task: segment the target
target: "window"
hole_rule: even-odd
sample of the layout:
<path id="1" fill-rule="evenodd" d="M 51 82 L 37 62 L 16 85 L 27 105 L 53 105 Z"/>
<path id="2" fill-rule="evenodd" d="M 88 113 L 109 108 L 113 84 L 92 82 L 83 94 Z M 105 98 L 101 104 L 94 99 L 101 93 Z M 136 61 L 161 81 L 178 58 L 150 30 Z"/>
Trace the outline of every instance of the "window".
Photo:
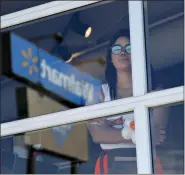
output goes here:
<path id="1" fill-rule="evenodd" d="M 9 106 L 15 110 L 9 111 L 5 110 L 1 121 L 6 122 L 60 111 L 103 102 L 100 96 L 105 95 L 106 101 L 128 97 L 132 95 L 131 51 L 129 25 L 128 5 L 127 1 L 121 2 L 108 2 L 94 6 L 90 8 L 85 8 L 66 14 L 59 14 L 29 23 L 24 26 L 19 26 L 14 29 L 5 29 L 3 33 L 3 42 L 6 43 L 11 37 L 11 55 L 12 73 L 7 72 L 7 68 L 4 68 L 4 73 L 9 83 L 3 84 L 3 96 L 2 100 L 6 101 L 3 105 L 7 106 L 7 96 L 11 94 L 12 102 Z M 124 85 L 121 79 L 116 79 L 118 69 L 128 69 L 128 76 L 124 78 Z M 9 56 L 6 55 L 9 44 L 3 46 L 3 65 L 8 64 L 4 58 Z M 123 88 L 126 90 L 116 90 L 116 85 L 118 81 L 119 89 Z M 19 81 L 17 82 L 11 79 L 15 75 Z M 109 11 L 115 11 L 116 8 L 116 13 L 110 15 Z M 106 94 L 102 94 L 102 85 L 104 83 L 103 90 Z M 86 36 L 86 32 L 90 31 L 89 36 Z M 16 61 L 19 56 L 19 63 Z M 111 17 L 107 21 L 107 16 Z M 33 90 L 29 89 L 30 86 Z"/>
<path id="2" fill-rule="evenodd" d="M 146 34 L 147 52 L 148 74 L 149 91 L 159 89 L 159 88 L 164 89 L 180 86 L 184 84 L 184 49 L 183 45 L 184 23 L 184 11 L 183 6 L 184 2 L 182 1 L 175 2 L 171 1 L 166 1 L 162 2 L 156 1 L 150 1 L 145 3 L 145 14 L 144 12 L 145 20 L 145 28 Z"/>
<path id="3" fill-rule="evenodd" d="M 100 118 L 82 122 L 75 123 L 49 128 L 43 130 L 30 132 L 1 139 L 2 145 L 1 152 L 2 150 L 2 173 L 43 173 L 41 174 L 55 173 L 63 174 L 72 172 L 72 164 L 77 164 L 76 174 L 88 174 L 108 172 L 111 173 L 115 172 L 118 174 L 137 173 L 136 156 L 135 139 L 134 130 L 135 130 L 133 121 L 134 117 L 134 113 L 125 113 L 104 118 Z M 31 167 L 33 163 L 34 169 L 30 172 L 29 169 L 29 164 Z M 120 133 L 124 133 L 126 140 L 124 140 Z M 124 132 L 130 128 L 130 133 Z M 102 164 L 102 161 L 108 160 L 108 162 Z M 127 129 L 123 128 L 124 124 L 127 125 Z M 33 162 L 28 161 L 33 157 Z M 127 118 L 131 116 L 131 121 Z M 119 143 L 120 139 L 124 143 Z M 30 149 L 33 144 L 34 149 Z M 114 128 L 114 132 L 110 131 Z"/>
<path id="4" fill-rule="evenodd" d="M 64 111 L 57 112 L 49 110 L 54 102 L 57 108 L 57 101 L 53 96 L 45 91 L 41 95 L 40 90 L 30 84 L 26 87 L 19 87 L 17 90 L 18 95 L 22 96 L 26 94 L 30 99 L 26 105 L 28 107 L 18 111 L 23 114 L 30 112 L 30 108 L 33 107 L 31 111 L 34 117 L 28 118 L 14 122 L 8 122 L 1 124 L 1 133 L 2 139 L 9 139 L 2 142 L 5 145 L 7 141 L 13 146 L 12 138 L 13 136 L 18 138 L 17 135 L 21 137 L 25 134 L 38 133 L 44 130 L 50 130 L 59 126 L 63 127 L 73 125 L 77 125 L 86 121 L 92 121 L 99 124 L 99 119 L 103 120 L 110 116 L 124 115 L 132 112 L 135 124 L 136 160 L 137 174 L 144 174 L 161 173 L 161 166 L 164 173 L 165 172 L 183 173 L 183 156 L 184 152 L 183 148 L 182 139 L 176 139 L 183 137 L 183 128 L 182 123 L 175 133 L 171 131 L 172 122 L 178 124 L 185 119 L 182 117 L 183 109 L 182 105 L 184 100 L 183 93 L 184 84 L 182 82 L 180 77 L 178 81 L 173 79 L 167 81 L 163 78 L 164 74 L 172 71 L 166 69 L 168 66 L 164 68 L 163 59 L 156 58 L 150 56 L 153 49 L 152 43 L 157 37 L 150 42 L 151 32 L 148 28 L 147 21 L 151 24 L 161 24 L 161 20 L 169 16 L 174 15 L 179 12 L 183 16 L 181 13 L 183 2 L 158 2 L 128 1 L 128 9 L 126 10 L 127 5 L 120 7 L 121 18 L 124 12 L 128 12 L 129 16 L 128 15 L 120 22 L 120 26 L 125 26 L 129 25 L 130 31 L 130 38 L 132 53 L 131 52 L 132 78 L 132 89 L 133 95 L 128 95 L 124 98 L 119 99 L 96 104 L 87 102 L 86 106 L 70 107 L 65 101 Z M 3 33 L 8 25 L 12 31 L 21 31 L 21 27 L 27 27 L 27 24 L 33 25 L 37 25 L 52 18 L 63 17 L 78 12 L 80 6 L 80 12 L 90 11 L 96 8 L 100 8 L 102 13 L 97 17 L 98 21 L 101 18 L 108 22 L 107 17 L 103 11 L 104 7 L 108 7 L 112 8 L 121 3 L 127 4 L 126 1 L 99 2 L 99 3 L 80 1 L 73 1 L 44 12 L 42 10 L 11 19 L 4 19 L 2 23 Z M 85 164 L 72 161 L 69 163 L 63 154 L 60 172 L 67 171 L 72 168 L 71 174 L 77 170 L 82 173 L 88 170 L 94 171 L 93 164 Z M 156 123 L 162 121 L 157 119 L 166 119 L 166 138 L 160 146 L 156 145 L 158 129 L 156 129 Z M 71 64 L 85 71 L 91 71 L 86 65 L 86 59 L 95 55 L 87 54 L 78 62 L 75 60 L 71 61 Z M 31 41 L 35 46 L 37 52 L 46 51 L 48 47 L 45 47 L 44 43 L 35 43 Z M 9 168 L 4 167 L 4 171 L 9 172 L 14 164 L 14 156 L 9 156 L 11 161 L 7 160 L 4 161 L 7 166 L 10 161 Z M 155 32 L 156 36 L 168 25 L 180 22 L 171 20 L 164 24 L 162 29 L 159 27 Z M 38 172 L 43 172 L 43 167 L 36 162 L 35 170 Z M 26 142 L 22 142 L 23 148 L 25 145 L 33 145 L 29 138 Z M 175 53 L 180 55 L 181 58 L 176 60 L 180 61 L 183 57 L 180 50 L 174 50 Z M 56 165 L 47 172 L 57 173 Z M 93 135 L 91 130 L 88 126 L 88 138 L 95 139 L 89 136 Z M 50 112 L 44 113 L 43 103 L 47 107 Z M 171 59 L 167 53 L 165 58 L 166 64 Z M 46 165 L 50 166 L 55 158 L 51 156 L 47 154 L 49 159 L 52 157 L 52 161 Z M 6 153 L 12 151 L 12 147 L 6 147 Z M 94 76 L 99 75 L 96 70 L 97 66 L 93 70 Z M 114 169 L 118 170 L 117 165 L 113 164 L 109 164 L 109 168 L 114 165 Z M 170 157 L 166 156 L 168 150 L 172 150 Z M 30 105 L 38 101 L 39 107 Z M 30 39 L 20 35 L 20 36 L 30 43 Z M 183 76 L 179 67 L 178 77 Z M 157 111 L 162 111 L 163 115 L 156 115 Z M 22 106 L 23 101 L 18 99 L 18 103 Z M 178 115 L 178 122 L 172 115 Z M 180 44 L 178 48 L 182 47 L 179 39 L 176 43 Z M 119 51 L 121 47 L 116 47 L 115 52 Z M 177 26 L 177 30 L 181 31 L 182 27 Z M 161 70 L 157 69 L 156 65 L 161 66 Z M 110 16 L 116 14 L 109 11 Z M 166 163 L 166 158 L 169 158 L 170 162 Z M 28 170 L 34 171 L 33 168 L 28 167 Z M 122 175 L 125 171 L 122 167 L 121 173 Z M 65 111 L 65 106 L 71 109 Z M 91 47 L 91 43 L 84 45 Z M 62 143 L 63 139 L 56 139 Z M 178 145 L 174 143 L 174 141 L 178 141 Z M 87 17 L 83 14 L 81 18 Z M 159 13 L 154 10 L 159 9 Z M 102 38 L 98 42 L 104 41 Z M 54 57 L 58 57 L 55 52 Z M 93 65 L 91 61 L 87 63 Z M 59 129 L 54 130 L 59 133 Z M 92 151 L 92 146 L 88 149 Z M 174 62 L 170 65 L 175 66 Z M 120 11 L 116 9 L 115 13 Z M 169 19 L 178 19 L 173 17 Z M 39 34 L 41 30 L 37 29 Z M 98 53 L 91 51 L 96 55 Z M 170 8 L 172 4 L 174 8 Z M 175 136 L 179 133 L 179 137 Z M 36 145 L 38 149 L 40 145 Z M 97 160 L 97 156 L 93 161 Z M 65 163 L 66 167 L 62 167 Z M 162 51 L 166 50 L 163 47 Z M 179 162 L 176 165 L 175 161 Z M 30 21 L 30 23 L 24 23 Z M 82 6 L 89 5 L 85 7 Z"/>
<path id="5" fill-rule="evenodd" d="M 28 157 L 32 158 L 29 155 L 30 151 L 29 150 L 30 148 L 22 144 L 24 143 L 23 138 L 25 138 L 21 135 L 16 135 L 18 136 L 13 136 L 1 139 L 2 144 L 1 151 L 1 173 L 7 173 L 14 174 L 27 173 L 29 169 L 30 162 L 28 158 Z M 64 165 L 60 167 L 63 168 L 63 173 L 70 173 L 70 161 L 60 158 L 54 155 L 52 157 L 45 153 L 42 153 L 42 158 L 39 152 L 36 153 L 35 161 L 33 161 L 33 164 L 35 172 L 40 173 L 44 173 L 48 174 L 49 173 L 57 173 L 61 174 L 55 163 L 60 160 L 60 163 Z M 7 146 L 12 148 L 12 150 L 7 150 Z M 44 157 L 44 163 L 42 160 Z"/>
<path id="6" fill-rule="evenodd" d="M 184 2 L 182 1 L 175 2 L 171 1 L 158 2 L 156 1 L 149 1 L 144 3 L 145 31 L 147 63 L 148 79 L 148 92 L 153 91 L 165 89 L 172 88 L 184 85 L 184 45 L 183 41 L 184 31 L 184 11 L 183 6 Z M 183 112 L 184 108 L 182 103 L 177 105 L 177 103 L 154 107 L 150 109 L 151 140 L 152 144 L 153 162 L 154 174 L 158 171 L 162 173 L 171 173 L 180 174 L 184 172 L 184 124 L 183 126 L 184 121 Z M 174 131 L 171 127 L 176 128 Z"/>
<path id="7" fill-rule="evenodd" d="M 150 117 L 151 127 L 153 153 L 154 167 L 154 172 L 157 173 L 160 168 L 160 172 L 166 174 L 172 174 L 170 173 L 178 174 L 182 174 L 184 171 L 184 115 L 183 117 L 184 111 L 184 104 L 180 103 L 181 104 L 173 104 L 162 106 L 157 107 L 150 109 L 151 115 Z M 158 132 L 163 132 L 163 135 Z"/>

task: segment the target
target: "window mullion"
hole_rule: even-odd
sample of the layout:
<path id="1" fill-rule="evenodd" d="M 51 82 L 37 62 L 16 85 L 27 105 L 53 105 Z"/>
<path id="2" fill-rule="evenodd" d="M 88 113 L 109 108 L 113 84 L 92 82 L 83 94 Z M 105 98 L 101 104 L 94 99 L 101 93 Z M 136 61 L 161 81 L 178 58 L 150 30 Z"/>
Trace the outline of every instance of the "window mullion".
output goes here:
<path id="1" fill-rule="evenodd" d="M 142 1 L 129 1 L 129 18 L 131 45 L 132 53 L 131 51 L 132 73 L 133 95 L 135 96 L 139 96 L 144 95 L 147 91 L 147 81 L 146 66 L 145 47 L 144 27 L 143 12 L 143 6 Z"/>
<path id="2" fill-rule="evenodd" d="M 147 83 L 146 62 L 145 45 L 144 26 L 143 5 L 143 1 L 129 1 L 129 19 L 130 29 L 132 54 L 131 58 L 132 58 L 132 73 L 133 95 L 135 96 L 139 96 L 143 95 L 147 93 Z M 138 174 L 151 174 L 152 172 L 152 163 L 150 135 L 149 119 L 148 108 L 141 104 L 135 107 L 134 114 L 136 129 L 136 144 L 137 162 L 137 166 Z"/>
<path id="3" fill-rule="evenodd" d="M 152 174 L 152 160 L 151 145 L 150 141 L 151 141 L 150 135 L 149 116 L 148 108 L 145 106 L 139 106 L 135 108 L 134 113 L 135 121 L 136 139 L 136 148 L 137 162 L 137 166 L 138 174 Z"/>

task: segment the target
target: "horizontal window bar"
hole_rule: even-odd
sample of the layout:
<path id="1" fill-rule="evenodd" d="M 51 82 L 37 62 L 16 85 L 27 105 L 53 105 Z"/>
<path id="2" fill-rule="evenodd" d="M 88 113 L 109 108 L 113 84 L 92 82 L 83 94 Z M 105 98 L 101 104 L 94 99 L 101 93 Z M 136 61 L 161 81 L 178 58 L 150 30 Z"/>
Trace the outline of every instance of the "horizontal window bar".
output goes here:
<path id="1" fill-rule="evenodd" d="M 94 105 L 83 107 L 78 108 L 60 112 L 48 114 L 40 116 L 30 118 L 1 124 L 1 136 L 6 136 L 14 134 L 22 133 L 30 131 L 52 127 L 70 123 L 77 122 L 85 120 L 107 116 L 113 115 L 126 112 L 132 111 L 139 106 L 145 106 L 150 107 L 163 105 L 183 101 L 183 86 L 179 87 L 158 91 L 149 93 L 142 96 L 132 97 L 127 98 L 113 101 Z"/>
<path id="2" fill-rule="evenodd" d="M 54 8 L 57 6 L 64 5 L 67 3 L 69 3 L 69 1 L 52 1 L 54 2 L 44 3 L 43 4 L 28 8 L 18 11 L 8 14 L 2 16 L 1 19 L 2 21 L 9 20 L 14 19 L 12 18 L 17 18 L 24 15 L 32 13 L 36 13 L 36 12 L 49 9 Z"/>
<path id="3" fill-rule="evenodd" d="M 40 5 L 30 8 L 16 12 L 2 16 L 1 17 L 1 29 L 16 25 L 26 22 L 41 18 L 56 14 L 62 12 L 70 10 L 84 6 L 99 2 L 102 0 L 98 0 L 94 1 L 55 1 L 41 5 Z"/>

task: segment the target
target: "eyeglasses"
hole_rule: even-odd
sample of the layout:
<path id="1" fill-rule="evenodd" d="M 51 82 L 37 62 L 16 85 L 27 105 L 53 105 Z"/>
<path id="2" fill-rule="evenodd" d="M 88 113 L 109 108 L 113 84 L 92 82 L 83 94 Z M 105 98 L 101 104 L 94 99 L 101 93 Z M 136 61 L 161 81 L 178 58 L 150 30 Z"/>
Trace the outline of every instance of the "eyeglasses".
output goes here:
<path id="1" fill-rule="evenodd" d="M 116 55 L 120 54 L 123 50 L 126 54 L 131 54 L 131 46 L 132 45 L 128 44 L 124 47 L 123 47 L 120 45 L 115 45 L 110 48 L 112 53 Z"/>

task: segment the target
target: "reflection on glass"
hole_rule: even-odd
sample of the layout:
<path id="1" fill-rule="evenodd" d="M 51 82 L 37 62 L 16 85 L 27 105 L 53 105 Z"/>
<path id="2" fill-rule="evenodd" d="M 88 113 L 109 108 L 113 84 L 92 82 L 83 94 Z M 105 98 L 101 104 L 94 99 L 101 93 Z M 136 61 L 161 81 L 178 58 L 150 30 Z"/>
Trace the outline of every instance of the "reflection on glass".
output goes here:
<path id="1" fill-rule="evenodd" d="M 2 113 L 1 121 L 2 123 L 35 116 L 47 114 L 60 111 L 98 103 L 127 97 L 132 96 L 131 61 L 131 51 L 129 27 L 128 8 L 128 1 L 107 2 L 102 3 L 94 5 L 87 8 L 80 8 L 76 11 L 69 14 L 59 14 L 39 20 L 34 23 L 29 23 L 21 26 L 17 26 L 13 29 L 4 29 L 2 33 L 4 41 L 2 59 L 10 57 L 9 52 L 11 53 L 11 74 L 7 73 L 8 62 L 3 61 L 3 75 L 4 79 L 1 82 L 1 108 Z M 112 14 L 108 22 L 106 17 L 110 15 L 110 11 L 116 11 Z M 9 37 L 6 32 L 11 32 L 11 41 L 9 44 Z M 107 92 L 102 93 L 102 88 Z M 11 48 L 7 47 L 11 42 Z M 14 80 L 15 76 L 18 79 Z"/>
<path id="2" fill-rule="evenodd" d="M 176 104 L 165 106 L 156 107 L 151 109 L 150 112 L 151 131 L 152 137 L 153 163 L 154 161 L 154 173 L 159 174 L 183 174 L 184 170 L 184 106 L 181 102 L 181 104 Z"/>
<path id="3" fill-rule="evenodd" d="M 108 117 L 95 119 L 84 122 L 75 123 L 46 129 L 38 131 L 36 131 L 14 136 L 1 138 L 1 150 L 2 154 L 1 163 L 1 173 L 25 173 L 56 174 L 54 173 L 63 174 L 68 174 L 74 172 L 80 174 L 92 174 L 96 173 L 101 174 L 101 173 L 112 174 L 112 173 L 123 174 L 137 173 L 136 158 L 135 135 L 135 131 L 133 117 L 133 113 L 126 113 Z"/>
<path id="4" fill-rule="evenodd" d="M 145 24 L 146 36 L 147 55 L 148 73 L 149 91 L 156 90 L 160 87 L 164 89 L 171 88 L 184 85 L 184 43 L 183 39 L 184 33 L 184 1 L 164 1 L 160 3 L 157 1 L 145 1 L 144 8 Z"/>

